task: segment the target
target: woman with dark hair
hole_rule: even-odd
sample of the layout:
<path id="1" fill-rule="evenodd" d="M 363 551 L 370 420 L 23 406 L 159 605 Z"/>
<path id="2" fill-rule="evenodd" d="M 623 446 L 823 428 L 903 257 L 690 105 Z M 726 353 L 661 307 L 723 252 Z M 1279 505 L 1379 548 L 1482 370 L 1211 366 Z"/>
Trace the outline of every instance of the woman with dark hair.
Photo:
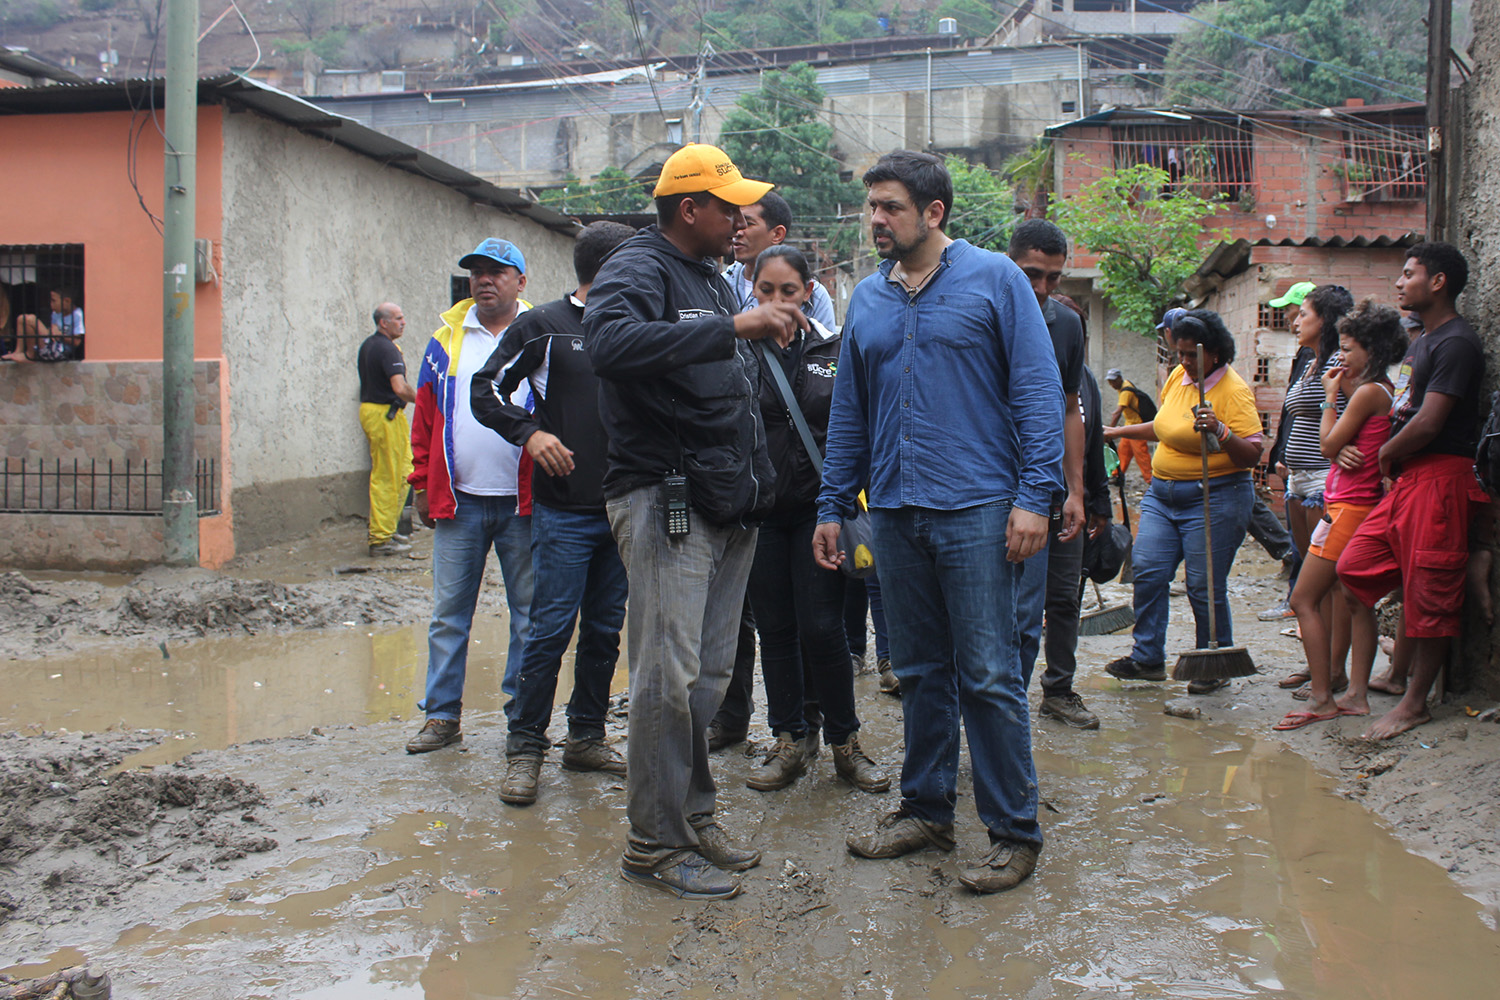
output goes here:
<path id="1" fill-rule="evenodd" d="M 814 560 L 812 537 L 817 523 L 817 498 L 821 485 L 821 453 L 825 444 L 840 345 L 840 337 L 812 319 L 811 329 L 764 341 L 755 352 L 759 363 L 758 396 L 776 483 L 774 508 L 761 524 L 747 590 L 759 637 L 769 725 L 775 738 L 758 770 L 746 781 L 749 788 L 765 792 L 789 786 L 811 763 L 803 696 L 816 700 L 837 774 L 862 791 L 884 792 L 890 780 L 863 751 L 859 743 L 852 663 L 843 620 L 845 579 L 841 571 L 822 568 Z M 804 255 L 794 247 L 779 243 L 760 252 L 751 275 L 752 292 L 761 303 L 783 301 L 800 307 L 812 293 L 813 276 Z M 813 440 L 811 449 L 804 441 L 781 387 L 786 384 Z"/>
<path id="2" fill-rule="evenodd" d="M 1321 450 L 1333 463 L 1326 482 L 1326 510 L 1312 533 L 1310 547 L 1291 600 L 1302 630 L 1310 689 L 1308 709 L 1291 712 L 1273 728 L 1280 730 L 1294 729 L 1343 715 L 1368 715 L 1367 690 L 1377 642 L 1374 612 L 1360 606 L 1343 625 L 1353 649 L 1352 681 L 1345 697 L 1335 701 L 1328 626 L 1320 609 L 1337 583 L 1337 561 L 1345 546 L 1384 494 L 1377 454 L 1389 437 L 1393 388 L 1387 376 L 1388 367 L 1401 359 L 1408 345 L 1397 311 L 1368 301 L 1339 322 L 1340 361 L 1329 365 L 1321 381 L 1324 396 L 1320 424 Z M 1336 413 L 1336 401 L 1341 392 L 1348 401 L 1341 415 Z"/>
<path id="3" fill-rule="evenodd" d="M 1275 470 L 1285 483 L 1285 507 L 1292 537 L 1300 555 L 1305 558 L 1313 529 L 1323 515 L 1325 485 L 1330 466 L 1320 447 L 1321 406 L 1324 401 L 1322 378 L 1338 352 L 1338 322 L 1355 306 L 1350 292 L 1342 286 L 1327 284 L 1314 288 L 1302 301 L 1292 325 L 1299 349 L 1315 350 L 1315 355 L 1288 390 L 1282 419 L 1290 421 L 1281 464 Z M 1343 670 L 1349 642 L 1346 614 L 1339 593 L 1326 596 L 1321 612 L 1325 633 L 1331 635 L 1331 653 L 1340 691 L 1347 683 Z M 1309 679 L 1306 670 L 1292 673 L 1279 682 L 1283 688 L 1301 688 Z M 1347 401 L 1341 394 L 1337 400 L 1337 413 L 1341 414 Z"/>
<path id="4" fill-rule="evenodd" d="M 1149 422 L 1105 429 L 1106 438 L 1159 441 L 1152 463 L 1153 479 L 1142 503 L 1133 554 L 1135 622 L 1132 653 L 1106 665 L 1107 672 L 1122 680 L 1165 681 L 1165 642 L 1169 613 L 1169 588 L 1179 566 L 1185 563 L 1187 588 L 1195 619 L 1197 648 L 1209 645 L 1202 442 L 1207 441 L 1215 610 L 1219 646 L 1233 646 L 1232 625 L 1225 583 L 1236 553 L 1244 537 L 1255 498 L 1250 472 L 1261 456 L 1263 433 L 1252 390 L 1230 366 L 1235 354 L 1235 341 L 1216 312 L 1192 309 L 1169 329 L 1180 364 L 1166 378 L 1156 418 Z M 1191 681 L 1189 693 L 1204 694 L 1226 685 L 1226 681 Z M 1202 345 L 1203 369 L 1198 368 L 1198 347 Z M 1199 407 L 1200 382 L 1206 403 Z"/>

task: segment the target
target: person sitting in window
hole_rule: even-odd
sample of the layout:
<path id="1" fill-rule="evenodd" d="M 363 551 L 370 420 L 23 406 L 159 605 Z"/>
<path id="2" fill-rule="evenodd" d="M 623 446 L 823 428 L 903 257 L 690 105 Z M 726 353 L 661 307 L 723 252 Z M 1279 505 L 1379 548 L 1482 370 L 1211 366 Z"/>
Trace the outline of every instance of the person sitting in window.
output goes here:
<path id="1" fill-rule="evenodd" d="M 75 296 L 71 289 L 59 287 L 50 292 L 51 315 L 49 323 L 45 324 L 34 313 L 17 316 L 15 349 L 4 356 L 6 360 L 21 362 L 37 361 L 54 362 L 81 358 L 85 328 L 82 308 L 74 305 Z"/>

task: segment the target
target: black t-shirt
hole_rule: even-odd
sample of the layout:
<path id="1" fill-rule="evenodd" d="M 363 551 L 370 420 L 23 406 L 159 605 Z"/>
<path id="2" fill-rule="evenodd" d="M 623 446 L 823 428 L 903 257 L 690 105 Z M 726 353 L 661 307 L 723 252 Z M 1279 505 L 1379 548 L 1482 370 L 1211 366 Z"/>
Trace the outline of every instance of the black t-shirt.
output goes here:
<path id="1" fill-rule="evenodd" d="M 360 402 L 386 405 L 399 404 L 404 407 L 405 403 L 391 388 L 390 379 L 397 374 L 405 375 L 405 364 L 403 355 L 392 339 L 376 331 L 361 344 L 358 355 L 358 369 L 360 380 Z"/>
<path id="2" fill-rule="evenodd" d="M 1415 339 L 1403 362 L 1391 411 L 1392 436 L 1400 432 L 1421 409 L 1427 391 L 1437 392 L 1455 397 L 1456 401 L 1439 433 L 1420 453 L 1473 456 L 1478 442 L 1480 421 L 1479 405 L 1484 369 L 1484 352 L 1481 342 L 1468 322 L 1461 317 L 1456 317 Z"/>
<path id="3" fill-rule="evenodd" d="M 1048 299 L 1042 311 L 1053 345 L 1065 394 L 1081 394 L 1082 372 L 1085 363 L 1083 327 L 1080 318 L 1071 308 L 1052 299 Z"/>

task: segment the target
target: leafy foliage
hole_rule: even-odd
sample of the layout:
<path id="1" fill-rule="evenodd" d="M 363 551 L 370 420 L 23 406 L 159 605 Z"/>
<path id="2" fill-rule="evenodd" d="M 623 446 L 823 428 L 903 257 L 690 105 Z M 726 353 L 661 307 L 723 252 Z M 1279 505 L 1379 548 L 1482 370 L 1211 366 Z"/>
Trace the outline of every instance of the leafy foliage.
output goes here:
<path id="1" fill-rule="evenodd" d="M 275 51 L 285 55 L 299 55 L 304 52 L 310 51 L 326 63 L 336 63 L 340 60 L 349 38 L 347 31 L 339 28 L 322 33 L 313 39 L 292 41 L 281 39 L 274 43 Z"/>
<path id="2" fill-rule="evenodd" d="M 1054 206 L 1052 216 L 1077 245 L 1099 257 L 1102 292 L 1120 313 L 1118 325 L 1152 336 L 1160 315 L 1180 297 L 1182 283 L 1200 265 L 1199 237 L 1227 239 L 1227 230 L 1204 230 L 1204 219 L 1219 211 L 1217 204 L 1180 189 L 1167 193 L 1171 177 L 1161 168 L 1143 164 L 1110 171 L 1096 181 L 1081 188 L 1075 196 Z"/>
<path id="3" fill-rule="evenodd" d="M 1193 16 L 1212 23 L 1196 26 L 1176 38 L 1166 60 L 1166 102 L 1191 106 L 1269 107 L 1337 106 L 1349 98 L 1362 98 L 1375 104 L 1417 98 L 1424 94 L 1426 31 L 1420 18 L 1427 5 L 1419 0 L 1228 0 L 1224 3 L 1194 7 Z M 1228 31 L 1299 54 L 1302 59 L 1249 43 Z"/>
<path id="4" fill-rule="evenodd" d="M 38 31 L 52 27 L 62 20 L 63 14 L 56 0 L 8 0 L 0 5 L 0 27 L 26 29 Z"/>
<path id="5" fill-rule="evenodd" d="M 840 179 L 841 161 L 831 152 L 832 128 L 821 119 L 824 95 L 812 67 L 802 62 L 782 71 L 766 72 L 758 89 L 741 96 L 735 108 L 724 120 L 719 144 L 746 176 L 772 182 L 792 207 L 797 220 L 831 218 L 862 199 L 862 192 L 853 184 Z"/>
<path id="6" fill-rule="evenodd" d="M 876 0 L 731 0 L 707 5 L 722 8 L 705 14 L 706 35 L 716 41 L 726 37 L 735 41 L 739 46 L 751 48 L 836 42 L 879 35 L 877 15 L 889 8 Z M 692 24 L 695 18 L 691 12 L 681 23 Z M 692 51 L 695 47 L 689 39 L 685 50 Z"/>
<path id="7" fill-rule="evenodd" d="M 954 187 L 954 204 L 946 233 L 953 238 L 962 238 L 977 246 L 998 251 L 1004 251 L 1016 223 L 1013 188 L 1002 177 L 981 164 L 973 164 L 954 156 L 947 156 L 946 163 Z"/>
<path id="8" fill-rule="evenodd" d="M 570 174 L 561 187 L 550 189 L 539 194 L 539 201 L 544 205 L 569 214 L 627 214 L 653 211 L 651 195 L 638 180 L 617 167 L 607 167 L 589 184 Z"/>

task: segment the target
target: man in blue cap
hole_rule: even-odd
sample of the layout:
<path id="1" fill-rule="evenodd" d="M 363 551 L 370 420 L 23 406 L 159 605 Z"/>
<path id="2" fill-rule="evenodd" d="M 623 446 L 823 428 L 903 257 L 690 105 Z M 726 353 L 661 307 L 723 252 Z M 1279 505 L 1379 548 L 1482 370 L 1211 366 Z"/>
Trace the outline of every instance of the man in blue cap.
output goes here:
<path id="1" fill-rule="evenodd" d="M 471 409 L 470 384 L 516 316 L 531 307 L 519 298 L 527 282 L 523 252 L 507 240 L 489 238 L 460 260 L 459 267 L 468 270 L 471 295 L 440 315 L 443 324 L 428 341 L 419 370 L 412 436 L 413 471 L 408 478 L 415 490 L 415 509 L 425 525 L 434 528 L 433 577 L 434 613 L 429 629 L 429 654 L 425 699 L 417 704 L 427 715 L 423 728 L 405 745 L 409 754 L 432 751 L 462 740 L 460 720 L 471 624 L 490 549 L 499 558 L 509 610 L 510 633 L 503 692 L 514 698 L 532 599 L 530 457 L 478 421 Z"/>

